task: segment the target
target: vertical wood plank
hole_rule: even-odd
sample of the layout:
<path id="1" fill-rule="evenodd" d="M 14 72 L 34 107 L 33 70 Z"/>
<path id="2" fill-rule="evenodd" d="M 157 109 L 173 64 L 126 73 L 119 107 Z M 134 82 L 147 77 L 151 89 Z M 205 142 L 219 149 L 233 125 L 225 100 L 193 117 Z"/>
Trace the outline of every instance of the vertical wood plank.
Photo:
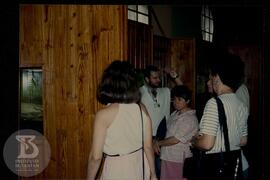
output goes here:
<path id="1" fill-rule="evenodd" d="M 153 33 L 152 28 L 148 25 L 141 23 L 129 20 L 128 21 L 128 51 L 128 61 L 135 66 L 135 68 L 139 69 L 143 69 L 144 68 L 148 65 L 153 64 L 153 58 L 152 53 L 153 55 Z"/>
<path id="2" fill-rule="evenodd" d="M 196 80 L 195 73 L 196 72 L 195 65 L 195 40 L 191 38 L 190 39 L 186 38 L 187 39 L 172 39 L 171 42 L 171 54 L 172 52 L 170 64 L 172 69 L 176 70 L 177 73 L 180 74 L 184 85 L 188 86 L 192 92 L 192 108 L 194 108 L 195 102 L 195 98 L 196 88 L 195 84 Z"/>
<path id="3" fill-rule="evenodd" d="M 42 174 L 33 179 L 78 179 L 85 178 L 89 153 L 91 145 L 94 116 L 97 110 L 104 107 L 96 101 L 96 87 L 103 71 L 109 63 L 116 59 L 127 59 L 127 11 L 126 6 L 114 5 L 29 5 L 20 5 L 20 67 L 42 67 L 43 71 L 44 129 L 44 134 L 48 140 L 51 146 L 51 159 L 49 164 Z"/>

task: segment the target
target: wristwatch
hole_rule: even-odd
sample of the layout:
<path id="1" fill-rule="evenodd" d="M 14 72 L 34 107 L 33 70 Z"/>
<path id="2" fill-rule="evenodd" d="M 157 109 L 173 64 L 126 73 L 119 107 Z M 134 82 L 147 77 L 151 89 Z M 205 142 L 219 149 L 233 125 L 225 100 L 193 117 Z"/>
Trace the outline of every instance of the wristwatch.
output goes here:
<path id="1" fill-rule="evenodd" d="M 175 77 L 172 77 L 172 79 L 175 79 L 179 77 L 179 75 L 177 73 Z"/>

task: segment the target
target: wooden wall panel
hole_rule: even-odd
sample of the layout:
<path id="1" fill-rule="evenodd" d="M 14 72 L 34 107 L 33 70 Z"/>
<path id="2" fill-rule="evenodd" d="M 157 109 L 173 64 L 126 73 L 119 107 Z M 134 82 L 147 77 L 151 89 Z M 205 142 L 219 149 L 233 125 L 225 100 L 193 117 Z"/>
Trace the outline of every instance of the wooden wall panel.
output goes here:
<path id="1" fill-rule="evenodd" d="M 129 20 L 128 21 L 128 61 L 135 66 L 135 68 L 139 69 L 143 69 L 144 68 L 148 65 L 153 64 L 153 32 L 151 27 L 152 26 L 141 23 Z"/>
<path id="2" fill-rule="evenodd" d="M 20 59 L 23 59 L 23 61 L 20 61 L 20 67 L 28 66 L 30 64 L 35 67 L 44 65 L 43 64 L 44 58 L 45 53 L 43 45 L 47 44 L 44 44 L 45 26 L 44 28 L 45 24 L 44 21 L 48 20 L 44 16 L 43 8 L 40 6 L 35 8 L 31 6 L 21 6 L 20 10 L 20 14 L 22 13 L 21 12 L 27 11 L 27 16 L 22 16 L 20 15 L 20 27 L 25 30 L 19 32 L 20 40 Z M 31 29 L 37 29 L 34 31 L 28 31 Z M 39 17 L 37 18 L 33 18 L 34 16 Z"/>
<path id="3" fill-rule="evenodd" d="M 161 36 L 154 35 L 153 38 L 153 64 L 158 67 L 161 71 L 161 73 L 162 87 L 166 86 L 170 86 L 170 82 L 171 80 L 167 73 L 165 73 L 165 70 L 170 69 L 171 65 L 171 39 Z"/>
<path id="4" fill-rule="evenodd" d="M 189 38 L 191 39 L 185 38 L 187 39 L 172 39 L 171 42 L 171 57 L 170 68 L 174 70 L 180 75 L 184 85 L 188 86 L 192 92 L 192 106 L 194 109 L 195 102 L 195 98 L 196 88 L 195 84 L 196 80 L 195 57 L 195 39 Z"/>
<path id="5" fill-rule="evenodd" d="M 43 70 L 44 122 L 44 134 L 48 140 L 51 146 L 51 160 L 46 170 L 40 175 L 36 177 L 43 178 L 74 179 L 85 178 L 89 151 L 91 146 L 92 126 L 95 112 L 103 106 L 96 101 L 96 90 L 97 84 L 105 67 L 115 59 L 127 59 L 127 13 L 126 6 L 92 5 L 20 5 L 20 67 L 37 67 L 41 66 Z"/>
<path id="6" fill-rule="evenodd" d="M 166 67 L 170 67 L 171 51 L 171 39 L 165 37 L 154 35 L 153 40 L 153 64 L 155 65 L 161 69 L 165 69 Z"/>

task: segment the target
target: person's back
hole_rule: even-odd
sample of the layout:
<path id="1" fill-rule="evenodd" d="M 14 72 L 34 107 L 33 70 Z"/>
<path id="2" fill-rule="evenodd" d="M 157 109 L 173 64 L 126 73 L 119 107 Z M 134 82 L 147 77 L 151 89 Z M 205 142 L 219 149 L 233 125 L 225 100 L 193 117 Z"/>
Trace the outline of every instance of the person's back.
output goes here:
<path id="1" fill-rule="evenodd" d="M 119 177 L 125 179 L 129 179 L 131 176 L 135 179 L 142 179 L 142 150 L 143 146 L 142 135 L 142 130 L 145 135 L 147 130 L 146 123 L 146 114 L 142 111 L 144 125 L 142 129 L 142 125 L 141 112 L 138 104 L 134 103 L 128 104 L 114 103 L 105 109 L 104 116 L 110 119 L 110 124 L 107 129 L 103 149 L 104 154 L 105 152 L 106 161 L 104 164 L 103 171 L 100 179 L 119 179 Z M 144 173 L 145 177 L 150 177 L 150 172 L 148 166 L 149 166 L 148 161 L 145 161 L 145 166 Z"/>
<path id="2" fill-rule="evenodd" d="M 100 82 L 97 89 L 97 97 L 98 101 L 107 106 L 96 113 L 93 130 L 93 134 L 92 147 L 89 156 L 87 179 L 95 179 L 101 163 L 102 157 L 105 157 L 105 159 L 101 175 L 101 179 L 130 179 L 130 177 L 137 180 L 141 180 L 144 176 L 147 179 L 156 179 L 156 175 L 154 165 L 154 157 L 152 145 L 152 132 L 150 119 L 144 106 L 138 104 L 141 96 L 139 90 L 136 80 L 136 73 L 134 67 L 126 61 L 115 60 L 104 71 Z"/>
<path id="3" fill-rule="evenodd" d="M 122 155 L 123 154 L 127 154 L 142 147 L 142 128 L 141 123 L 142 125 L 140 110 L 138 104 L 133 103 L 131 104 L 117 104 L 118 111 L 116 115 L 113 119 L 113 120 L 107 130 L 107 133 L 104 146 L 104 151 L 106 154 L 113 155 L 118 154 Z M 143 117 L 145 120 L 146 116 L 145 113 L 143 111 Z M 144 120 L 144 132 L 145 130 L 145 122 Z"/>
<path id="4" fill-rule="evenodd" d="M 239 86 L 239 87 L 236 91 L 235 93 L 240 100 L 247 106 L 248 110 L 249 113 L 250 103 L 249 92 L 247 86 L 245 84 L 241 84 L 241 86 Z"/>
<path id="5" fill-rule="evenodd" d="M 246 122 L 247 116 L 247 109 L 245 105 L 238 99 L 234 93 L 230 93 L 228 94 L 224 94 L 219 96 L 223 104 L 227 120 L 228 131 L 230 147 L 230 150 L 235 150 L 240 149 L 239 145 L 242 136 L 247 136 L 247 126 Z M 213 153 L 220 152 L 220 150 L 225 151 L 225 147 L 223 143 L 221 132 L 219 126 L 219 121 L 218 114 L 212 112 L 217 112 L 217 104 L 215 98 L 211 98 L 207 103 L 202 118 L 202 122 L 200 125 L 200 129 L 201 129 L 200 133 L 203 133 L 211 135 L 216 136 L 215 144 L 211 150 L 205 153 Z"/>

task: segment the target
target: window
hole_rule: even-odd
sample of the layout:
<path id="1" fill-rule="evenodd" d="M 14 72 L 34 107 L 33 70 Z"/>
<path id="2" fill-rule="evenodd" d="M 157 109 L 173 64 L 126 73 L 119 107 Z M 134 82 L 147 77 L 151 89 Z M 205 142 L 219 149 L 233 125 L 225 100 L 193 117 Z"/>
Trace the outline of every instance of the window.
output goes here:
<path id="1" fill-rule="evenodd" d="M 146 5 L 128 5 L 128 19 L 131 20 L 146 24 L 149 24 L 149 19 L 148 6 Z"/>
<path id="2" fill-rule="evenodd" d="M 202 7 L 201 18 L 201 22 L 202 36 L 203 40 L 210 42 L 214 41 L 213 40 L 213 35 L 214 27 L 212 14 L 209 8 L 207 7 L 209 6 L 204 6 Z"/>

